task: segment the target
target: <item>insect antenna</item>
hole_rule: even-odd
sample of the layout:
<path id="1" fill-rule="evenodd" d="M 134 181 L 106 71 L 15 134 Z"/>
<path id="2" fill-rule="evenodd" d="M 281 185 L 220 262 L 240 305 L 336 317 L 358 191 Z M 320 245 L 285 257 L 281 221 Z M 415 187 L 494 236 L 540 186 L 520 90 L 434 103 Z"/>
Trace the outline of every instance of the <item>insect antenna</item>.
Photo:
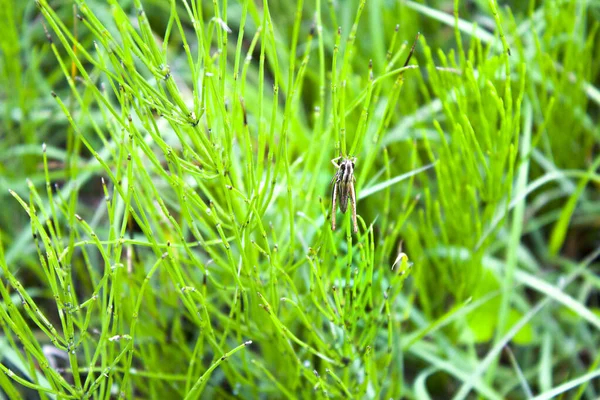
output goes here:
<path id="1" fill-rule="evenodd" d="M 404 66 L 405 67 L 408 65 L 413 54 L 418 40 L 420 36 L 420 32 L 417 34 L 410 51 L 405 63 Z"/>

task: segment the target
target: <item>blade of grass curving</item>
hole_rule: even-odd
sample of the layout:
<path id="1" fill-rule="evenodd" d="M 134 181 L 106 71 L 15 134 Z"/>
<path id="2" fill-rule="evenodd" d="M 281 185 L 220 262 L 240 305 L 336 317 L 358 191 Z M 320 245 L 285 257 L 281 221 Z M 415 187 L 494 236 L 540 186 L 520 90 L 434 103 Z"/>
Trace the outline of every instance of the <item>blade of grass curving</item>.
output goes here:
<path id="1" fill-rule="evenodd" d="M 515 278 L 519 280 L 526 278 L 525 280 L 540 288 L 540 291 L 547 295 L 516 322 L 509 330 L 489 351 L 482 361 L 480 361 L 467 380 L 465 380 L 456 394 L 452 399 L 461 400 L 467 397 L 469 393 L 479 381 L 481 375 L 487 370 L 488 366 L 496 360 L 502 350 L 507 344 L 531 319 L 538 314 L 540 310 L 553 300 L 557 300 L 571 308 L 583 313 L 579 315 L 590 317 L 584 307 L 565 294 L 562 290 L 578 276 L 584 272 L 587 267 L 600 253 L 600 248 L 598 248 L 584 259 L 569 275 L 560 281 L 557 287 L 542 282 L 520 271 L 515 271 Z M 590 321 L 595 325 L 600 324 L 600 317 L 593 316 Z"/>
<path id="2" fill-rule="evenodd" d="M 462 367 L 458 367 L 451 362 L 442 359 L 433 352 L 431 348 L 426 347 L 421 344 L 416 344 L 415 346 L 411 347 L 410 352 L 416 356 L 426 361 L 434 367 L 444 371 L 457 378 L 464 381 L 469 379 L 468 373 Z M 480 379 L 477 378 L 472 381 L 473 386 L 483 395 L 489 399 L 496 400 L 502 399 L 501 395 L 497 393 L 493 389 Z"/>
<path id="3" fill-rule="evenodd" d="M 594 379 L 600 377 L 600 369 L 593 371 L 579 377 L 566 382 L 556 387 L 533 398 L 533 400 L 547 400 L 556 398 L 560 395 L 576 387 L 590 382 Z"/>
<path id="4" fill-rule="evenodd" d="M 580 179 L 580 181 L 575 190 L 569 198 L 566 204 L 562 209 L 559 219 L 554 225 L 551 233 L 549 245 L 549 254 L 554 257 L 562 247 L 566 237 L 569 224 L 573 216 L 577 203 L 589 181 L 593 172 L 597 170 L 600 165 L 600 157 L 597 157 L 588 169 L 588 175 Z"/>
<path id="5" fill-rule="evenodd" d="M 379 183 L 367 188 L 361 190 L 360 194 L 358 195 L 358 199 L 363 199 L 385 189 L 390 186 L 402 181 L 415 175 L 419 173 L 429 169 L 435 166 L 435 162 L 409 172 Z"/>

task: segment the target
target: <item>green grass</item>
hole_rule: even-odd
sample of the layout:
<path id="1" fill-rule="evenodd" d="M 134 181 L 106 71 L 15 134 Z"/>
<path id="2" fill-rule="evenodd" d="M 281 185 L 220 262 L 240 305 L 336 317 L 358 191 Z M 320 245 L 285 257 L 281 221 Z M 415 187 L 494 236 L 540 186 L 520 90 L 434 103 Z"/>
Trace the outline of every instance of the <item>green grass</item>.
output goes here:
<path id="1" fill-rule="evenodd" d="M 0 399 L 219 398 L 536 398 L 596 399 L 600 394 L 600 297 L 598 230 L 599 217 L 600 3 L 595 0 L 507 2 L 483 1 L 270 1 L 25 1 L 1 0 L 0 5 L 0 203 L 0 323 Z M 341 155 L 357 157 L 355 173 L 359 232 L 352 234 L 351 213 L 337 214 L 338 229 L 331 231 L 331 179 L 336 171 L 330 160 Z M 412 60 L 404 67 L 412 42 L 420 31 Z"/>

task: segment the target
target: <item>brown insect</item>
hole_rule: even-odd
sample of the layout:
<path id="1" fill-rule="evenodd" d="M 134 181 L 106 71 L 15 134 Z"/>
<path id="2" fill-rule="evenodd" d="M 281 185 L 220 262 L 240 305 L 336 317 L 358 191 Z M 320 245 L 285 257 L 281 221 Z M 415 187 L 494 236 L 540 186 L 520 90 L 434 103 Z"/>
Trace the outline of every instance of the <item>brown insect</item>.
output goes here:
<path id="1" fill-rule="evenodd" d="M 356 213 L 356 197 L 354 183 L 356 180 L 354 176 L 354 170 L 356 159 L 355 157 L 344 157 L 340 156 L 330 161 L 338 169 L 331 182 L 333 186 L 332 191 L 332 209 L 331 216 L 332 230 L 336 230 L 336 215 L 338 199 L 339 197 L 339 207 L 342 213 L 346 212 L 348 204 L 348 200 L 350 200 L 352 209 L 352 215 L 353 229 L 354 233 L 358 233 L 358 229 Z M 339 164 L 335 161 L 342 160 Z"/>

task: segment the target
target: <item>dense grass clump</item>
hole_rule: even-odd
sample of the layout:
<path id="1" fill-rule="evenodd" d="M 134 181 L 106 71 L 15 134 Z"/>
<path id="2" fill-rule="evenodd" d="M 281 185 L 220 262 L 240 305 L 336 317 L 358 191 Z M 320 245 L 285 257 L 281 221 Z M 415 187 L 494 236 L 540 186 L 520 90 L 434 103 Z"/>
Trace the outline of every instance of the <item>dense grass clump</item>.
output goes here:
<path id="1" fill-rule="evenodd" d="M 556 396 L 596 399 L 600 394 L 599 159 L 600 7 L 597 1 L 367 1 L 141 0 L 5 1 L 1 4 L 0 67 L 0 293 L 4 301 L 0 310 L 0 399 L 221 398 L 551 398 Z M 359 232 L 353 233 L 351 205 L 344 215 L 337 210 L 337 229 L 331 229 L 333 157 L 356 157 L 354 178 Z"/>

